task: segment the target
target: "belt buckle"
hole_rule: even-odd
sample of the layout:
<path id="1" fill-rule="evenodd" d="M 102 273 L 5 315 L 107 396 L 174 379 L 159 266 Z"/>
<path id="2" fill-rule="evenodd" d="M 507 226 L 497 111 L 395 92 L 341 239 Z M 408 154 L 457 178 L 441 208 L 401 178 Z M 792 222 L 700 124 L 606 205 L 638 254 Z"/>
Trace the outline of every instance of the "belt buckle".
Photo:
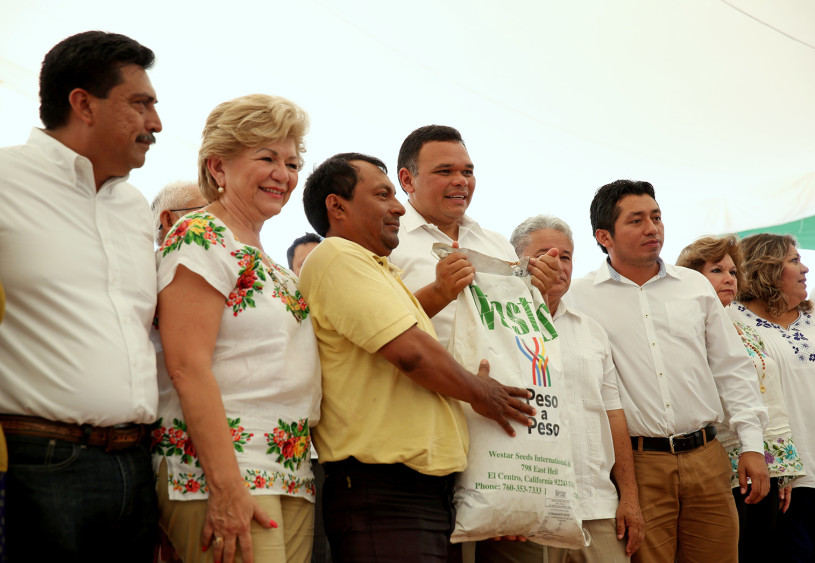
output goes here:
<path id="1" fill-rule="evenodd" d="M 670 451 L 670 453 L 675 454 L 676 454 L 674 446 L 674 438 L 678 436 L 680 437 L 684 435 L 678 434 L 674 434 L 668 436 Z"/>

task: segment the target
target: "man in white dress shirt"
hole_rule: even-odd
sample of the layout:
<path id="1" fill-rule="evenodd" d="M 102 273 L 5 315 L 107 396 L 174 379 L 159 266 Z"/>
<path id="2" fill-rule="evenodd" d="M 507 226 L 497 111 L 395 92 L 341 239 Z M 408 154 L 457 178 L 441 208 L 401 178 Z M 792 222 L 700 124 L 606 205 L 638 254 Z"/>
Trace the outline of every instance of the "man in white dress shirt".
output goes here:
<path id="1" fill-rule="evenodd" d="M 474 269 L 462 253 L 454 253 L 439 262 L 432 252 L 432 245 L 437 242 L 474 250 L 486 255 L 509 261 L 518 260 L 506 237 L 484 228 L 465 214 L 476 187 L 474 167 L 460 133 L 450 126 L 430 125 L 414 130 L 403 142 L 398 157 L 399 181 L 408 198 L 405 215 L 401 219 L 399 235 L 400 244 L 391 255 L 391 262 L 403 270 L 403 282 L 414 294 L 432 320 L 441 344 L 447 346 L 455 310 L 454 299 L 473 280 Z M 559 262 L 556 257 L 548 255 L 531 260 L 530 267 L 534 283 L 545 297 L 549 287 L 556 282 L 559 272 Z"/>
<path id="2" fill-rule="evenodd" d="M 34 128 L 26 145 L 0 149 L 0 209 L 4 210 L 0 233 L 0 273 L 7 295 L 7 313 L 0 335 L 0 420 L 8 441 L 6 519 L 9 561 L 150 561 L 155 537 L 157 510 L 153 472 L 145 437 L 156 415 L 158 396 L 154 347 L 148 338 L 156 303 L 156 280 L 151 213 L 145 197 L 125 181 L 131 169 L 142 166 L 161 124 L 155 108 L 156 94 L 145 71 L 154 61 L 153 51 L 122 35 L 94 31 L 77 34 L 60 42 L 45 56 L 40 76 L 40 115 L 45 129 Z"/>
<path id="3" fill-rule="evenodd" d="M 517 261 L 514 250 L 504 236 L 483 228 L 466 214 L 476 186 L 474 167 L 459 131 L 449 126 L 431 125 L 417 128 L 403 141 L 397 161 L 399 182 L 409 198 L 399 227 L 399 246 L 391 252 L 390 261 L 403 271 L 402 279 L 407 288 L 414 294 L 432 321 L 440 343 L 447 348 L 454 316 L 456 295 L 474 279 L 474 267 L 462 253 L 453 253 L 439 262 L 432 252 L 432 245 L 437 242 L 470 249 L 486 255 L 509 261 Z M 488 563 L 542 561 L 544 548 L 539 544 L 504 541 L 498 542 L 477 542 L 476 561 Z M 554 256 L 547 255 L 531 259 L 529 268 L 535 285 L 545 297 L 549 289 L 559 276 L 559 260 Z"/>
<path id="4" fill-rule="evenodd" d="M 737 562 L 738 523 L 730 486 L 731 469 L 728 457 L 715 435 L 713 423 L 727 420 L 740 441 L 744 452 L 739 461 L 739 478 L 743 494 L 749 477 L 753 488 L 745 502 L 758 502 L 769 491 L 769 478 L 763 455 L 763 432 L 768 416 L 759 396 L 753 366 L 709 282 L 698 272 L 665 264 L 659 257 L 665 236 L 661 212 L 650 183 L 620 180 L 599 188 L 591 204 L 590 215 L 596 240 L 608 257 L 596 271 L 572 283 L 568 302 L 598 321 L 608 333 L 620 384 L 621 399 L 631 437 L 639 499 L 646 525 L 644 543 L 631 560 L 649 562 Z"/>
<path id="5" fill-rule="evenodd" d="M 560 218 L 542 215 L 528 218 L 514 230 L 510 240 L 519 258 L 545 255 L 552 248 L 556 248 L 562 265 L 560 280 L 548 291 L 549 306 L 560 341 L 562 372 L 569 384 L 572 449 L 579 499 L 579 510 L 583 525 L 591 535 L 591 545 L 580 549 L 548 548 L 548 562 L 625 563 L 638 548 L 643 538 L 644 523 L 639 504 L 630 440 L 624 412 L 621 405 L 616 373 L 606 332 L 597 322 L 583 313 L 568 307 L 561 298 L 568 292 L 571 282 L 574 248 L 571 228 Z"/>

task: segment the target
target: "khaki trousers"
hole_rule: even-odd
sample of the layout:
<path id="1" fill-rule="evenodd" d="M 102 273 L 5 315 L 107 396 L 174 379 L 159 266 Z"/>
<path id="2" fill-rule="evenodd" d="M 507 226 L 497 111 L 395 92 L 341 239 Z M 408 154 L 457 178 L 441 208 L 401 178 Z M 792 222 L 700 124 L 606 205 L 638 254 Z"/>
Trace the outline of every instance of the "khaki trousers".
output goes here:
<path id="1" fill-rule="evenodd" d="M 627 539 L 617 540 L 616 518 L 610 519 L 587 520 L 583 521 L 583 528 L 587 530 L 591 537 L 590 545 L 579 549 L 569 549 L 547 546 L 548 563 L 625 563 L 631 560 L 625 553 Z"/>
<path id="2" fill-rule="evenodd" d="M 271 562 L 306 563 L 310 562 L 313 539 L 314 504 L 305 499 L 283 495 L 255 495 L 260 506 L 280 525 L 277 529 L 266 529 L 253 520 L 251 527 L 251 536 L 255 562 Z M 212 549 L 203 553 L 201 537 L 205 521 L 207 500 L 175 501 L 168 498 L 166 464 L 162 461 L 158 480 L 159 524 L 173 545 L 179 556 L 186 563 L 213 563 Z M 243 561 L 238 547 L 234 561 L 238 563 Z"/>
<path id="3" fill-rule="evenodd" d="M 632 558 L 633 563 L 698 563 L 703 562 L 738 563 L 738 518 L 730 486 L 731 464 L 720 442 L 715 439 L 704 446 L 677 454 L 633 450 L 634 464 L 641 508 L 645 522 L 645 537 L 642 545 Z"/>
<path id="4" fill-rule="evenodd" d="M 545 563 L 545 546 L 530 541 L 524 542 L 501 540 L 499 541 L 487 540 L 475 542 L 475 563 Z"/>

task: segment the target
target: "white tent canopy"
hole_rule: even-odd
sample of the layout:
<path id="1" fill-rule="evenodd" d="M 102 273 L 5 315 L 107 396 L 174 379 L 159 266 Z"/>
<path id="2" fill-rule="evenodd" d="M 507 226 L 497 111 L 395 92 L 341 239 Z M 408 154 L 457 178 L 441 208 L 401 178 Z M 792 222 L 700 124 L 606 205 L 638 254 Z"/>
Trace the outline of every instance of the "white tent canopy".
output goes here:
<path id="1" fill-rule="evenodd" d="M 0 7 L 0 145 L 24 143 L 31 126 L 38 126 L 37 74 L 44 53 L 59 40 L 81 30 L 100 29 L 127 34 L 155 50 L 158 60 L 151 74 L 164 127 L 143 168 L 133 172 L 130 179 L 150 199 L 168 181 L 195 177 L 198 140 L 207 113 L 220 102 L 247 93 L 262 92 L 286 96 L 310 112 L 312 125 L 300 188 L 312 167 L 336 152 L 361 151 L 383 158 L 396 182 L 395 158 L 402 139 L 414 128 L 433 122 L 460 128 L 475 163 L 478 187 L 469 213 L 487 227 L 509 235 L 516 224 L 531 214 L 553 213 L 570 222 L 576 234 L 576 274 L 595 268 L 600 256 L 589 231 L 588 206 L 596 187 L 619 178 L 645 179 L 654 183 L 666 222 L 665 258 L 672 262 L 679 250 L 698 235 L 772 225 L 815 215 L 815 6 L 809 1 L 707 0 L 578 0 L 574 2 L 422 0 L 402 4 L 357 0 L 335 3 L 326 1 L 146 2 L 135 4 L 88 0 L 79 5 L 55 1 L 32 0 Z M 309 229 L 297 193 L 283 212 L 268 223 L 262 236 L 267 252 L 281 261 L 291 240 Z"/>

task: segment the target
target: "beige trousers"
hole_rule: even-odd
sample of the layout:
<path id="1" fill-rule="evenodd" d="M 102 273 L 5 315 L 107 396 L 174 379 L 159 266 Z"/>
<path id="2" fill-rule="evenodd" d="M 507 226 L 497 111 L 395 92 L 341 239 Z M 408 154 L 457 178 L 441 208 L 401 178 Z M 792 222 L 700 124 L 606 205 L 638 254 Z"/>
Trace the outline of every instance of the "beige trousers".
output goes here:
<path id="1" fill-rule="evenodd" d="M 266 529 L 253 520 L 251 527 L 251 536 L 255 562 L 272 562 L 309 563 L 311 555 L 314 521 L 314 504 L 305 499 L 283 495 L 255 495 L 260 506 L 280 525 L 277 529 Z M 213 563 L 212 551 L 203 552 L 201 536 L 205 521 L 207 500 L 176 501 L 170 500 L 166 485 L 157 487 L 160 514 L 159 524 L 173 545 L 177 553 L 185 563 Z M 159 472 L 158 484 L 167 483 L 166 463 L 162 462 Z M 235 557 L 235 563 L 243 563 L 239 547 Z"/>
<path id="2" fill-rule="evenodd" d="M 587 530 L 591 537 L 590 545 L 579 549 L 569 549 L 547 546 L 548 563 L 624 563 L 631 560 L 625 553 L 626 539 L 618 540 L 616 536 L 616 518 L 607 519 L 589 520 L 583 521 L 583 528 Z"/>

